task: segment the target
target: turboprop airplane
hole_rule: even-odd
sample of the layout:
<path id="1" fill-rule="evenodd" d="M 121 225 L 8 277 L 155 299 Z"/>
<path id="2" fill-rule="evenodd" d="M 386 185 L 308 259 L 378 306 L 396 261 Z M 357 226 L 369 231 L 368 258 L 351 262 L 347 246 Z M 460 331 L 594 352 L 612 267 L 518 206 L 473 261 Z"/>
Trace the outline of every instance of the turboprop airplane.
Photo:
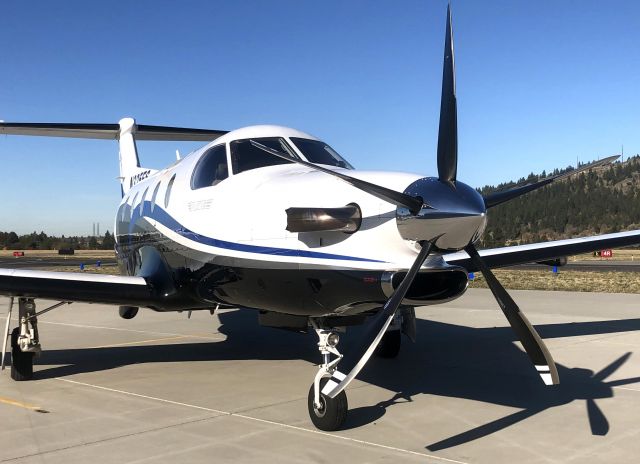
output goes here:
<path id="1" fill-rule="evenodd" d="M 484 196 L 457 178 L 457 118 L 451 14 L 447 12 L 436 178 L 410 173 L 358 171 L 327 144 L 305 132 L 278 126 L 252 126 L 230 132 L 142 125 L 127 117 L 116 124 L 1 123 L 2 134 L 118 139 L 122 196 L 115 220 L 116 254 L 122 276 L 0 269 L 0 294 L 11 297 L 5 332 L 11 343 L 11 377 L 16 380 L 32 379 L 34 354 L 40 351 L 37 318 L 46 312 L 73 301 L 120 305 L 121 317 L 133 318 L 141 306 L 158 311 L 211 310 L 224 307 L 258 310 L 262 325 L 306 331 L 310 327 L 318 334 L 321 363 L 308 393 L 308 412 L 316 428 L 335 431 L 345 422 L 348 406 L 345 390 L 375 352 L 392 357 L 398 353 L 402 332 L 415 338 L 415 307 L 446 302 L 463 295 L 468 285 L 468 272 L 481 271 L 500 307 L 545 384 L 559 383 L 556 366 L 542 339 L 490 270 L 496 267 L 551 259 L 600 249 L 640 244 L 640 231 L 636 231 L 478 251 L 475 245 L 483 233 L 489 209 L 568 175 L 549 177 L 533 183 Z M 209 141 L 206 145 L 161 171 L 140 167 L 135 140 L 174 140 Z M 362 341 L 345 357 L 337 348 L 344 327 L 366 323 Z M 58 304 L 37 312 L 34 300 L 38 298 L 58 300 Z M 8 334 L 14 300 L 18 301 L 19 325 Z M 573 174 L 611 162 L 614 156 L 579 168 Z"/>

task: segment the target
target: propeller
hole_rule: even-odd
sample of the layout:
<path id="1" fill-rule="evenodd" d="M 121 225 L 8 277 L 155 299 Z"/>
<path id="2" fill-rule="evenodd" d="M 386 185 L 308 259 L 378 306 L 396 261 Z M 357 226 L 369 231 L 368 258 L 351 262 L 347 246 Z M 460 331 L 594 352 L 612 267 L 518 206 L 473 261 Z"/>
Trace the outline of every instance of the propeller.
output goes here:
<path id="1" fill-rule="evenodd" d="M 374 316 L 362 338 L 358 349 L 354 350 L 341 361 L 340 365 L 347 373 L 346 375 L 336 370 L 329 381 L 325 385 L 322 392 L 332 398 L 338 395 L 359 373 L 376 349 L 399 308 L 401 303 L 424 262 L 434 247 L 430 241 L 421 242 L 421 250 L 405 277 L 387 301 L 381 310 Z"/>
<path id="2" fill-rule="evenodd" d="M 392 321 L 402 301 L 424 261 L 434 247 L 464 248 L 485 277 L 492 292 L 508 321 L 546 385 L 559 384 L 559 379 L 555 363 L 541 338 L 517 305 L 480 257 L 473 243 L 478 237 L 485 220 L 484 215 L 486 201 L 473 189 L 457 180 L 457 106 L 455 92 L 455 73 L 451 13 L 448 6 L 447 16 L 437 157 L 438 179 L 422 179 L 409 186 L 404 193 L 419 198 L 428 198 L 433 209 L 417 212 L 411 211 L 413 218 L 398 212 L 398 228 L 405 239 L 412 239 L 420 242 L 422 249 L 406 276 L 370 324 L 357 350 L 342 360 L 340 366 L 347 374 L 336 370 L 321 392 L 334 399 L 355 378 L 369 359 Z M 432 238 L 435 222 L 444 219 L 444 230 L 449 231 Z M 473 219 L 465 224 L 466 217 Z M 405 220 L 409 222 L 408 226 L 402 225 Z M 466 227 L 466 233 L 459 232 Z"/>
<path id="3" fill-rule="evenodd" d="M 444 251 L 465 249 L 476 267 L 483 273 L 496 300 L 546 385 L 559 384 L 558 373 L 554 362 L 541 338 L 522 312 L 479 255 L 473 243 L 478 239 L 486 223 L 486 208 L 511 199 L 566 175 L 556 176 L 530 185 L 491 195 L 485 199 L 473 188 L 457 180 L 457 107 L 455 91 L 455 65 L 453 44 L 451 10 L 449 5 L 447 9 L 446 35 L 444 51 L 443 74 L 437 154 L 438 178 L 423 178 L 414 182 L 401 193 L 300 159 L 252 140 L 251 144 L 255 147 L 286 160 L 300 164 L 336 177 L 361 190 L 398 206 L 396 216 L 399 234 L 405 239 L 420 243 L 421 249 L 407 274 L 381 309 L 373 317 L 358 347 L 340 361 L 340 367 L 346 374 L 336 370 L 321 392 L 334 399 L 355 378 L 369 360 L 391 323 L 422 265 L 432 250 Z M 579 168 L 583 170 L 596 166 L 593 164 Z M 611 160 L 606 159 L 596 165 L 601 165 Z"/>
<path id="4" fill-rule="evenodd" d="M 481 258 L 473 244 L 469 243 L 465 249 L 472 261 L 480 270 L 485 278 L 490 289 L 511 326 L 536 368 L 539 374 L 546 385 L 555 385 L 559 383 L 558 373 L 554 362 L 546 346 L 537 332 L 520 309 Z"/>

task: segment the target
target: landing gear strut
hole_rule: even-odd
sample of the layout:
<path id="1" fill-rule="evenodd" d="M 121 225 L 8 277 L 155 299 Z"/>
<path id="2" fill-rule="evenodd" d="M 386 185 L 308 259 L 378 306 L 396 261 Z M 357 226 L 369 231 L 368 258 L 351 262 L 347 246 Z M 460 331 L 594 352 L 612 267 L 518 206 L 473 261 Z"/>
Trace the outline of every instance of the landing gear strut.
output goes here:
<path id="1" fill-rule="evenodd" d="M 323 328 L 312 319 L 311 323 L 319 338 L 318 347 L 322 357 L 322 362 L 310 388 L 308 396 L 308 408 L 310 417 L 314 425 L 320 430 L 329 431 L 338 430 L 345 421 L 348 409 L 347 395 L 343 391 L 334 398 L 329 397 L 321 392 L 328 382 L 332 382 L 331 377 L 339 373 L 336 370 L 337 365 L 343 356 L 336 348 L 339 341 L 339 336 L 333 328 Z M 331 361 L 331 355 L 337 356 Z"/>
<path id="2" fill-rule="evenodd" d="M 37 322 L 37 316 L 54 309 L 65 304 L 70 304 L 70 302 L 62 302 L 49 307 L 37 313 L 34 299 L 21 297 L 18 300 L 18 306 L 19 326 L 13 329 L 9 337 L 9 329 L 14 303 L 14 298 L 10 298 L 9 307 L 2 346 L 2 350 L 1 369 L 4 369 L 4 361 L 7 337 L 10 338 L 11 350 L 11 379 L 18 381 L 23 381 L 33 379 L 33 361 L 35 356 L 40 353 L 41 349 L 39 338 Z"/>

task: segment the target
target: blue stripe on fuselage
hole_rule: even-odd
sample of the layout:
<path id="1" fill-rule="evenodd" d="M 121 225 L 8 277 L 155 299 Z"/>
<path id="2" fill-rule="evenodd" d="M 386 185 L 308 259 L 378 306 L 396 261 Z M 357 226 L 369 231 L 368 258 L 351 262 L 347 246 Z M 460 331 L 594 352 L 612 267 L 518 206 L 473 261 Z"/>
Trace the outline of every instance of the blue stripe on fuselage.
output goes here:
<path id="1" fill-rule="evenodd" d="M 237 251 L 269 255 L 278 256 L 286 256 L 353 261 L 382 263 L 385 261 L 341 255 L 302 250 L 280 248 L 260 246 L 231 242 L 217 239 L 205 236 L 192 231 L 183 226 L 168 213 L 156 204 L 152 211 L 150 201 L 144 201 L 141 213 L 139 204 L 132 208 L 132 216 L 129 225 L 129 236 L 133 236 L 133 229 L 136 222 L 144 216 L 154 220 L 185 238 L 195 242 L 219 248 Z"/>

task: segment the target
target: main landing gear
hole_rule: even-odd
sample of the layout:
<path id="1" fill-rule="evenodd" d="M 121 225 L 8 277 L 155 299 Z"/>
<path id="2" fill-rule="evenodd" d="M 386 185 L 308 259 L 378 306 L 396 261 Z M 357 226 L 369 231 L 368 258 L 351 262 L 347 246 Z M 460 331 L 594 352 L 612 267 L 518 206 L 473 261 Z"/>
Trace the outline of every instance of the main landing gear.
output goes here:
<path id="1" fill-rule="evenodd" d="M 22 297 L 18 298 L 18 306 L 19 326 L 14 328 L 9 335 L 10 324 L 14 302 L 14 297 L 10 299 L 2 346 L 2 355 L 0 368 L 4 371 L 4 363 L 7 339 L 10 339 L 11 349 L 11 379 L 18 381 L 25 381 L 33 378 L 33 363 L 35 356 L 39 354 L 41 350 L 39 339 L 37 321 L 37 316 L 71 302 L 62 302 L 49 307 L 37 313 L 34 299 Z"/>

